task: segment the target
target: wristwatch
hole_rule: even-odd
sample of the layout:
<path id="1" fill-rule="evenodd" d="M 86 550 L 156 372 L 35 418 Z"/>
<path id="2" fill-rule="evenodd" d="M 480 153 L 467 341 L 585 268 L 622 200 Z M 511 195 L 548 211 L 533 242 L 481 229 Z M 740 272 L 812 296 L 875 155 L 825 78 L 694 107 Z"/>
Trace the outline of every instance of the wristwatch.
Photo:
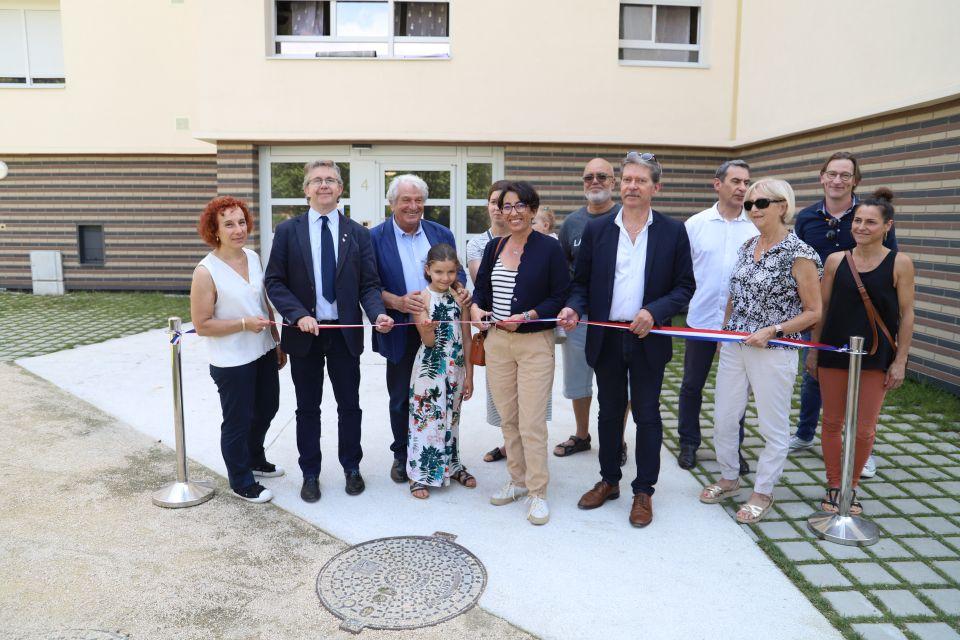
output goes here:
<path id="1" fill-rule="evenodd" d="M 532 320 L 531 316 L 529 311 L 524 311 L 522 314 L 524 321 L 528 321 Z"/>
<path id="2" fill-rule="evenodd" d="M 782 325 L 778 324 L 774 326 L 775 330 L 775 338 L 779 339 L 784 337 L 784 331 L 783 333 Z"/>

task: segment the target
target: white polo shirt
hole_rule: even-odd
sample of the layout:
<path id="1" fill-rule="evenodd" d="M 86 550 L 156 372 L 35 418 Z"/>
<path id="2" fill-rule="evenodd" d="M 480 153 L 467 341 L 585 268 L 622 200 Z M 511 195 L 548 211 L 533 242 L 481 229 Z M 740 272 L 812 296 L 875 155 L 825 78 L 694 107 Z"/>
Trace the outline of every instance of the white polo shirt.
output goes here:
<path id="1" fill-rule="evenodd" d="M 653 220 L 653 212 L 651 208 L 646 223 L 638 235 L 635 242 L 631 242 L 630 236 L 622 221 L 623 211 L 617 212 L 614 222 L 620 229 L 617 252 L 614 284 L 609 317 L 613 321 L 621 321 L 632 322 L 642 308 L 645 283 L 645 266 L 650 226 Z"/>
<path id="2" fill-rule="evenodd" d="M 749 239 L 760 234 L 744 210 L 736 219 L 726 220 L 715 205 L 695 215 L 684 221 L 689 239 L 696 285 L 696 290 L 689 304 L 687 325 L 695 328 L 718 330 L 722 328 L 724 314 L 728 299 L 731 275 L 737 259 L 738 249 Z"/>

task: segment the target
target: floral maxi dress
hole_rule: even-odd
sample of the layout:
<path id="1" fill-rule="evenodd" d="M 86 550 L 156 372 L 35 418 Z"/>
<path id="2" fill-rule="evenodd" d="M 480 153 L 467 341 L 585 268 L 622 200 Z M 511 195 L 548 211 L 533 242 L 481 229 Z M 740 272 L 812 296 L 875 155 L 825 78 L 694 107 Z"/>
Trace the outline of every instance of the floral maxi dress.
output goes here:
<path id="1" fill-rule="evenodd" d="M 435 342 L 433 347 L 421 346 L 416 356 L 412 373 L 410 393 L 410 417 L 408 439 L 408 474 L 411 480 L 429 486 L 447 486 L 450 478 L 463 468 L 459 451 L 459 421 L 465 375 L 463 343 L 460 324 L 461 310 L 451 292 L 438 293 L 428 289 L 431 297 L 430 319 L 441 321 L 435 328 Z"/>

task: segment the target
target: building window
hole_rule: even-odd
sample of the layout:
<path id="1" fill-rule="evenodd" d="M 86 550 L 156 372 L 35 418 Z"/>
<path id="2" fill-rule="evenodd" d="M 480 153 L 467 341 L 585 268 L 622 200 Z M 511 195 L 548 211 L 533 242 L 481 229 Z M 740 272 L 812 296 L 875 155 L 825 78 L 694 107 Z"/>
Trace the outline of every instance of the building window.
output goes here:
<path id="1" fill-rule="evenodd" d="M 693 65 L 701 63 L 701 9 L 698 2 L 669 3 L 663 2 L 655 4 L 643 3 L 632 0 L 620 0 L 619 46 L 619 60 L 629 64 L 661 66 L 674 66 Z"/>
<path id="2" fill-rule="evenodd" d="M 100 225 L 80 225 L 78 228 L 78 251 L 80 264 L 87 265 L 103 265 L 105 252 L 104 247 L 104 238 L 103 227 Z"/>
<path id="3" fill-rule="evenodd" d="M 65 82 L 60 17 L 60 10 L 2 9 L 0 13 L 0 86 L 29 87 L 40 87 L 63 86 Z"/>
<path id="4" fill-rule="evenodd" d="M 431 2 L 388 0 L 275 0 L 274 54 L 286 57 L 448 58 L 450 54 L 449 29 L 449 2 Z"/>

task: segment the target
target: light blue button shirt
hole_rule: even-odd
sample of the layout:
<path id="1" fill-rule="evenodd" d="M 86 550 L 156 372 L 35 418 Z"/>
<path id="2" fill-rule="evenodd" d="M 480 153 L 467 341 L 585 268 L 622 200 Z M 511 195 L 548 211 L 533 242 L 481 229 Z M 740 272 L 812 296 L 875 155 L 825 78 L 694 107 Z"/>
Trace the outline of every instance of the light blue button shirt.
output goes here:
<path id="1" fill-rule="evenodd" d="M 406 293 L 421 291 L 428 286 L 424 272 L 424 267 L 431 245 L 424 232 L 421 223 L 413 233 L 405 233 L 396 223 L 395 219 L 392 220 L 395 236 L 404 276 Z"/>
<path id="2" fill-rule="evenodd" d="M 321 237 L 322 227 L 321 214 L 311 208 L 308 213 L 310 242 L 313 262 L 314 279 L 316 288 L 316 319 L 338 319 L 338 310 L 336 302 L 330 303 L 323 296 L 321 270 Z M 339 244 L 339 210 L 335 209 L 325 215 L 328 219 L 328 225 L 333 238 L 334 262 L 337 263 Z"/>

